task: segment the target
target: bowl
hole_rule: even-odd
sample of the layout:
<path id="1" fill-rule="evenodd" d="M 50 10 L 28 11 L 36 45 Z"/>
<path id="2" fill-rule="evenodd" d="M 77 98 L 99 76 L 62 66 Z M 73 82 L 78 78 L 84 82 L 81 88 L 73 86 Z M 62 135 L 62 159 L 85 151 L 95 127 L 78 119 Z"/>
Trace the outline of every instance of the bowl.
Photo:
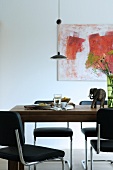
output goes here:
<path id="1" fill-rule="evenodd" d="M 72 99 L 65 97 L 64 96 L 61 100 L 61 102 L 67 102 L 67 103 Z"/>

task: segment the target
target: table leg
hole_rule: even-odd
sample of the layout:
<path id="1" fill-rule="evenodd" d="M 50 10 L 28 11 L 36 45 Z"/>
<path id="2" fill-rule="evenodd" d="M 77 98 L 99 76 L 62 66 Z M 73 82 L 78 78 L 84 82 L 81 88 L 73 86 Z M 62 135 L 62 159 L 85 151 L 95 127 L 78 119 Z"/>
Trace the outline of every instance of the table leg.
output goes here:
<path id="1" fill-rule="evenodd" d="M 24 170 L 24 165 L 21 163 L 19 163 L 15 161 L 8 161 L 8 170 Z"/>
<path id="2" fill-rule="evenodd" d="M 8 161 L 8 170 L 18 170 L 18 162 L 14 161 Z"/>
<path id="3" fill-rule="evenodd" d="M 24 165 L 21 163 L 19 163 L 19 170 L 24 170 Z"/>

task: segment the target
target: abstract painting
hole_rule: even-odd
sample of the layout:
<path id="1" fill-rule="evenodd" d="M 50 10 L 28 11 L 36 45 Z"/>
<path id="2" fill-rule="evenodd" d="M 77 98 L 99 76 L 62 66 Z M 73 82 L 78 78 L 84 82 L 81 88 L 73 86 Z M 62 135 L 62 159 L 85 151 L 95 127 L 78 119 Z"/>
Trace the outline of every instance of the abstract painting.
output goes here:
<path id="1" fill-rule="evenodd" d="M 104 71 L 106 68 L 106 63 L 107 61 L 107 66 L 110 66 L 110 70 L 113 74 L 113 66 L 109 64 L 113 63 L 113 25 L 111 24 L 103 24 L 99 25 L 95 24 L 86 24 L 82 25 L 74 24 L 61 24 L 60 26 L 58 39 L 58 43 L 60 51 L 61 54 L 66 56 L 68 60 L 59 60 L 58 63 L 58 80 L 92 80 L 101 81 L 106 80 L 106 75 Z"/>

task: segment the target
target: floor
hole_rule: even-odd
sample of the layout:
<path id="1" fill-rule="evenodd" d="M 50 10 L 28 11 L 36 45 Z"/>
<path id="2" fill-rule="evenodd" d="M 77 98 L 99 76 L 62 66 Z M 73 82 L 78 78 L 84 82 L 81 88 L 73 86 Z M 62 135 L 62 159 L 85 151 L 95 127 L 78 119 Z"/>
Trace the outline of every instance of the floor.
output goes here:
<path id="1" fill-rule="evenodd" d="M 81 164 L 81 160 L 83 160 L 84 156 L 84 150 L 80 149 L 81 150 L 77 149 L 74 149 L 73 152 L 73 170 L 83 170 L 83 168 Z M 61 164 L 58 162 L 45 162 L 47 163 L 42 163 L 38 165 L 37 166 L 37 170 L 60 170 L 61 168 Z M 108 162 L 101 162 L 95 163 L 94 161 L 93 166 L 93 170 L 113 170 L 113 164 L 111 164 Z M 94 159 L 102 159 L 109 160 L 107 159 L 113 160 L 113 154 L 110 153 L 108 157 L 108 154 L 106 154 L 96 155 L 94 151 Z M 2 159 L 0 159 L 0 170 L 7 170 L 7 161 Z M 69 155 L 69 151 L 67 150 L 65 150 L 66 155 L 65 157 L 66 159 Z M 68 166 L 66 164 L 65 166 L 65 170 L 68 170 Z M 90 170 L 90 162 L 88 168 Z M 31 170 L 35 169 L 32 166 Z M 26 170 L 28 170 L 27 166 L 25 169 Z"/>

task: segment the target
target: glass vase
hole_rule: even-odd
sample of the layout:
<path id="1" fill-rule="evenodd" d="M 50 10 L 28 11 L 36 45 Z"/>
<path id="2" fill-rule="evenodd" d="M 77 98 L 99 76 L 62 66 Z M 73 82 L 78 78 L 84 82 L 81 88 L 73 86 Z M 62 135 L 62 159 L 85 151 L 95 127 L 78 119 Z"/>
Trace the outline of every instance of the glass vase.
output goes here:
<path id="1" fill-rule="evenodd" d="M 107 84 L 108 98 L 108 108 L 113 108 L 113 74 L 111 74 L 107 76 Z"/>

